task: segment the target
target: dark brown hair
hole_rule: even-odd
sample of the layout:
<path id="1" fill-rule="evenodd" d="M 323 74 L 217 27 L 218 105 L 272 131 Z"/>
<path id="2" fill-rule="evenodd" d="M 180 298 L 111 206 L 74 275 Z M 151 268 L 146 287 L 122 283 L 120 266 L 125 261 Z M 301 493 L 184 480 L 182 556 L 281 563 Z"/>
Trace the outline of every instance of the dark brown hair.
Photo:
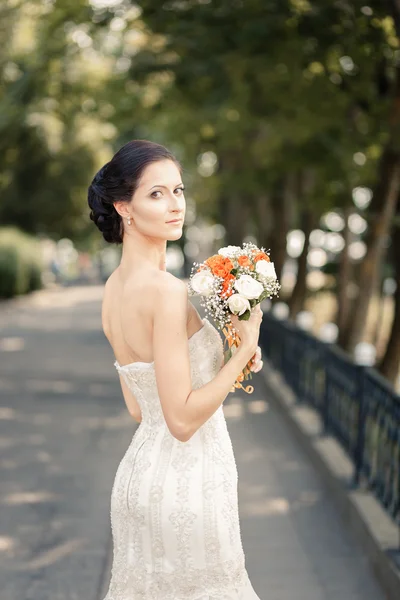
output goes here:
<path id="1" fill-rule="evenodd" d="M 111 160 L 102 167 L 95 175 L 88 189 L 88 203 L 91 210 L 90 218 L 97 226 L 102 233 L 105 240 L 110 243 L 121 244 L 123 239 L 123 228 L 122 219 L 114 207 L 114 202 L 119 200 L 130 202 L 133 194 L 137 187 L 141 176 L 146 166 L 153 162 L 169 159 L 174 161 L 180 169 L 179 163 L 172 153 L 163 146 L 147 140 L 132 140 L 121 147 Z"/>

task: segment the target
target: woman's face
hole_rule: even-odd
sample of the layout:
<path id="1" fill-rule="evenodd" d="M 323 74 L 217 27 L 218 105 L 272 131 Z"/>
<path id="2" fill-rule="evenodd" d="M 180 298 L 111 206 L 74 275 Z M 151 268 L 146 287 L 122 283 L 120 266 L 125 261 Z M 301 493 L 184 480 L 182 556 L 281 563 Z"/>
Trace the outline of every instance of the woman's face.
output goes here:
<path id="1" fill-rule="evenodd" d="M 166 159 L 149 164 L 143 172 L 138 185 L 128 206 L 134 225 L 141 234 L 151 237 L 174 241 L 182 237 L 182 228 L 185 216 L 186 207 L 184 193 L 184 188 L 179 169 L 174 161 Z M 171 220 L 178 220 L 172 224 Z"/>

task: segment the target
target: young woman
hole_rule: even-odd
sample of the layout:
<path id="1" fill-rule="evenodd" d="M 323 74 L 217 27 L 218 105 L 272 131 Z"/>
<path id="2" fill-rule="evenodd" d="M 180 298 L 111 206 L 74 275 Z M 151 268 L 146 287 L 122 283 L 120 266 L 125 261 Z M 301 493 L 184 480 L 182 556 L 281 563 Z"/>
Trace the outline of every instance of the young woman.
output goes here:
<path id="1" fill-rule="evenodd" d="M 180 239 L 185 215 L 185 200 L 180 165 L 171 153 L 162 146 L 145 140 L 133 140 L 122 147 L 94 177 L 88 192 L 90 215 L 108 243 L 122 244 L 122 261 L 106 282 L 102 310 L 103 330 L 113 349 L 124 398 L 129 412 L 140 423 L 117 470 L 111 495 L 111 523 L 113 538 L 113 562 L 110 586 L 105 600 L 260 600 L 248 579 L 239 526 L 236 464 L 222 406 L 238 374 L 256 352 L 262 313 L 258 305 L 248 321 L 232 320 L 241 340 L 238 352 L 223 366 L 223 345 L 219 333 L 207 318 L 202 319 L 189 300 L 186 284 L 169 273 L 165 268 L 166 242 Z"/>

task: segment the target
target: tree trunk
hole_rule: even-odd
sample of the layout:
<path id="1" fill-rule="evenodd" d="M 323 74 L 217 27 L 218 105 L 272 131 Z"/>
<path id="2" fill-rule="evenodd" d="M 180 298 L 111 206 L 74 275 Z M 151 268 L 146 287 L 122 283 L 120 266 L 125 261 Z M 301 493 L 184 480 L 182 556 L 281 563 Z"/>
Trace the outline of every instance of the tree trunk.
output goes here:
<path id="1" fill-rule="evenodd" d="M 395 270 L 397 287 L 394 296 L 394 314 L 391 331 L 385 353 L 378 367 L 380 372 L 394 384 L 397 378 L 399 372 L 400 354 L 400 229 L 396 226 L 392 240 L 392 245 L 393 259 Z"/>
<path id="2" fill-rule="evenodd" d="M 400 187 L 400 151 L 398 138 L 400 122 L 400 67 L 397 67 L 392 101 L 389 115 L 390 137 L 382 155 L 379 167 L 377 183 L 375 187 L 370 209 L 371 221 L 367 237 L 367 253 L 360 267 L 358 282 L 359 292 L 356 301 L 352 303 L 347 325 L 348 332 L 344 347 L 352 353 L 357 343 L 361 340 L 367 317 L 371 297 L 376 288 L 380 268 L 384 256 L 386 238 L 389 234 L 394 214 L 397 206 Z M 400 16 L 396 7 L 396 17 Z"/>
<path id="3" fill-rule="evenodd" d="M 339 269 L 337 284 L 338 288 L 337 297 L 337 303 L 336 324 L 339 330 L 339 344 L 342 345 L 342 337 L 344 334 L 350 308 L 350 300 L 348 290 L 348 286 L 351 280 L 352 268 L 349 252 L 349 246 L 351 234 L 348 224 L 349 217 L 353 210 L 351 206 L 347 206 L 344 212 L 345 226 L 343 234 L 345 244 L 340 256 Z"/>
<path id="4" fill-rule="evenodd" d="M 268 246 L 271 250 L 271 258 L 274 265 L 278 280 L 281 279 L 283 268 L 287 254 L 286 250 L 287 246 L 287 236 L 290 228 L 291 214 L 290 207 L 293 201 L 295 181 L 294 174 L 289 174 L 284 181 L 279 181 L 279 186 L 274 191 L 271 196 L 272 228 L 270 235 L 270 242 Z"/>
<path id="5" fill-rule="evenodd" d="M 292 295 L 289 301 L 290 314 L 290 318 L 294 320 L 299 312 L 303 309 L 307 293 L 307 286 L 306 282 L 307 272 L 307 262 L 309 247 L 309 236 L 315 224 L 315 218 L 310 208 L 303 208 L 301 215 L 301 221 L 300 226 L 304 233 L 305 237 L 303 250 L 298 260 L 298 269 L 296 283 L 293 290 Z"/>
<path id="6" fill-rule="evenodd" d="M 254 221 L 257 241 L 259 246 L 264 246 L 268 250 L 269 246 L 269 242 L 265 241 L 270 239 L 272 227 L 271 228 L 270 206 L 269 196 L 265 195 L 259 195 L 255 200 L 255 206 Z"/>
<path id="7" fill-rule="evenodd" d="M 248 205 L 238 196 L 231 196 L 228 198 L 223 196 L 220 201 L 220 222 L 225 227 L 226 231 L 225 241 L 227 245 L 242 245 L 243 239 L 248 232 L 247 228 L 248 220 Z"/>
<path id="8" fill-rule="evenodd" d="M 382 276 L 379 288 L 379 295 L 378 302 L 377 313 L 375 317 L 375 327 L 371 343 L 377 350 L 379 346 L 379 341 L 381 336 L 383 321 L 384 313 L 384 309 L 386 297 L 384 291 L 384 279 Z"/>
<path id="9" fill-rule="evenodd" d="M 371 205 L 372 218 L 367 239 L 367 253 L 360 267 L 358 283 L 359 290 L 357 298 L 353 303 L 349 315 L 347 325 L 347 335 L 344 344 L 346 350 L 352 353 L 355 347 L 362 337 L 371 298 L 376 287 L 380 268 L 385 252 L 385 241 L 390 232 L 391 223 L 396 209 L 400 187 L 400 154 L 387 146 L 381 160 L 378 182 Z"/>

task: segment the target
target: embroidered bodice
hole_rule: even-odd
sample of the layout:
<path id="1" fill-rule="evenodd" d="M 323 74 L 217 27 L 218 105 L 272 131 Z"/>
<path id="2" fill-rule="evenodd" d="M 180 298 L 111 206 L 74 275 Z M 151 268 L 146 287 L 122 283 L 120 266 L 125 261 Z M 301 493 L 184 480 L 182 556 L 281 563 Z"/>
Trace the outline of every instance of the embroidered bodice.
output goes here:
<path id="1" fill-rule="evenodd" d="M 218 332 L 208 320 L 204 317 L 202 327 L 191 336 L 188 340 L 192 382 L 193 389 L 197 389 L 212 379 L 221 367 L 223 362 L 223 345 L 222 340 Z M 121 366 L 115 360 L 114 365 L 123 376 L 128 386 L 132 391 L 140 406 L 143 424 L 150 426 L 166 424 L 159 399 L 155 374 L 154 362 L 136 362 Z"/>

